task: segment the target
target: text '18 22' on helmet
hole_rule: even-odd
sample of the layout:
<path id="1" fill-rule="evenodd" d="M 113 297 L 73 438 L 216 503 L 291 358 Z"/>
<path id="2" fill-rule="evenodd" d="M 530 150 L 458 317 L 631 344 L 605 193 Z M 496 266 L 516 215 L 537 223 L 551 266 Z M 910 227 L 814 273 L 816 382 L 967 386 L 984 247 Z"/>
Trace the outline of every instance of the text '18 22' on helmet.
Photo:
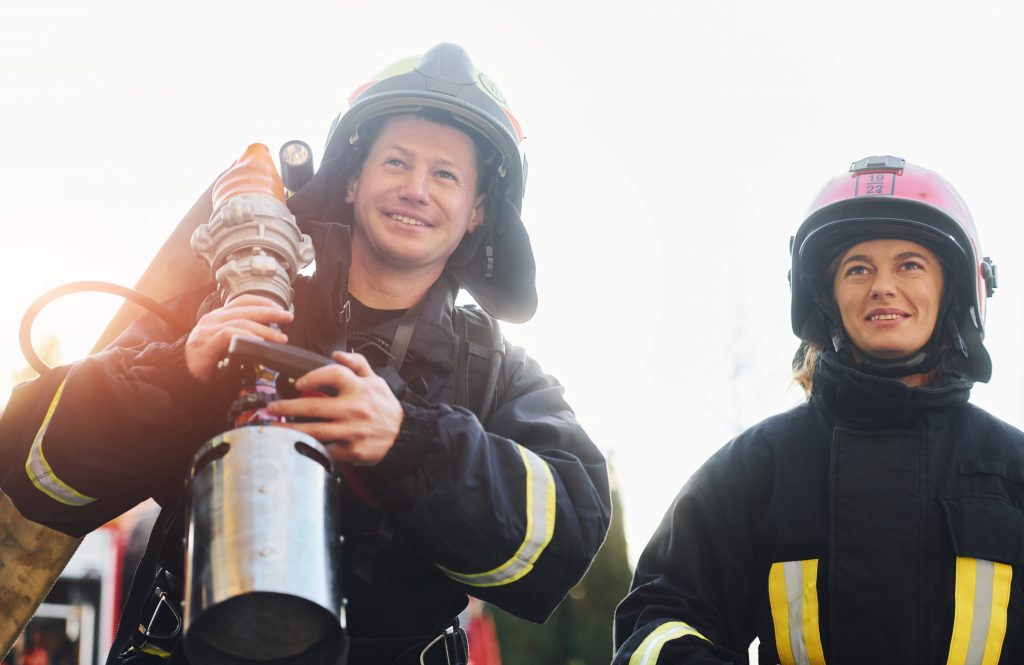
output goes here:
<path id="1" fill-rule="evenodd" d="M 447 123 L 468 133 L 482 150 L 485 185 L 485 225 L 467 237 L 448 261 L 448 269 L 485 310 L 500 319 L 518 323 L 533 317 L 537 304 L 534 255 L 520 215 L 526 176 L 526 163 L 521 148 L 523 133 L 495 82 L 475 68 L 464 49 L 454 44 L 441 43 L 422 55 L 401 59 L 358 88 L 349 98 L 350 108 L 333 121 L 320 170 L 350 173 L 362 160 L 379 123 L 391 115 L 428 113 L 427 118 L 443 117 Z"/>
<path id="2" fill-rule="evenodd" d="M 831 179 L 812 202 L 804 221 L 791 241 L 791 308 L 793 332 L 802 339 L 821 343 L 829 334 L 829 328 L 837 324 L 826 303 L 832 295 L 825 282 L 826 270 L 833 259 L 852 245 L 871 239 L 895 238 L 913 241 L 932 249 L 943 264 L 947 305 L 937 321 L 933 341 L 947 357 L 942 360 L 954 371 L 976 381 L 987 382 L 991 375 L 991 360 L 983 344 L 986 301 L 996 289 L 996 270 L 990 259 L 982 256 L 974 221 L 963 199 L 946 180 L 936 173 L 891 156 L 871 156 L 853 163 L 848 171 Z"/>

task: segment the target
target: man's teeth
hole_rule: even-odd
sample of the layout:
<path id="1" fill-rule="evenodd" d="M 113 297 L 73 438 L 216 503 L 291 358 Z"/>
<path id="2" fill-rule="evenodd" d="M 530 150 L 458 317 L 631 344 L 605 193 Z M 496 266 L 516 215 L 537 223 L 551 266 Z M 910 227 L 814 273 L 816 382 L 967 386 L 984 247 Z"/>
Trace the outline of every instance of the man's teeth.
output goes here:
<path id="1" fill-rule="evenodd" d="M 900 314 L 878 314 L 870 317 L 870 320 L 875 321 L 890 320 L 894 320 L 904 318 L 904 315 Z"/>
<path id="2" fill-rule="evenodd" d="M 424 226 L 426 225 L 422 222 L 413 218 L 398 214 L 392 214 L 392 218 L 401 223 L 414 226 Z"/>

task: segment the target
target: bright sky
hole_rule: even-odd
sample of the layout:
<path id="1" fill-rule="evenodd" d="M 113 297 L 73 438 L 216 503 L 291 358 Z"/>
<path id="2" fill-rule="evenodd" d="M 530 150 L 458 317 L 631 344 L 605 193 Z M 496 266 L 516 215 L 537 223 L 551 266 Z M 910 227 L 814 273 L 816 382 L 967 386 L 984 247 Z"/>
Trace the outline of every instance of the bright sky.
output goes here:
<path id="1" fill-rule="evenodd" d="M 541 306 L 533 322 L 504 330 L 563 382 L 580 419 L 613 462 L 623 495 L 631 555 L 634 561 L 678 489 L 703 460 L 742 428 L 800 401 L 800 390 L 790 389 L 789 362 L 797 342 L 789 330 L 788 243 L 817 187 L 861 157 L 889 152 L 938 171 L 955 184 L 974 212 L 985 250 L 999 266 L 1000 287 L 990 304 L 988 345 L 995 362 L 994 380 L 974 391 L 974 401 L 1019 427 L 1024 426 L 1024 360 L 1016 347 L 1024 322 L 1024 281 L 1020 199 L 1024 137 L 1019 3 L 905 2 L 733 1 L 671 3 L 652 0 L 606 5 L 584 2 L 483 3 L 478 0 L 374 3 L 244 0 L 149 3 L 145 1 L 5 3 L 0 12 L 0 183 L 5 255 L 0 267 L 0 382 L 24 364 L 17 347 L 17 322 L 35 296 L 68 280 L 99 279 L 132 285 L 175 224 L 212 179 L 252 142 L 266 142 L 274 155 L 284 141 L 299 137 L 321 151 L 328 127 L 351 91 L 389 63 L 443 41 L 459 42 L 502 89 L 528 135 L 529 177 L 524 215 L 536 249 Z M 36 331 L 57 330 L 66 353 L 89 348 L 117 304 L 113 297 L 75 298 L 50 306 Z"/>

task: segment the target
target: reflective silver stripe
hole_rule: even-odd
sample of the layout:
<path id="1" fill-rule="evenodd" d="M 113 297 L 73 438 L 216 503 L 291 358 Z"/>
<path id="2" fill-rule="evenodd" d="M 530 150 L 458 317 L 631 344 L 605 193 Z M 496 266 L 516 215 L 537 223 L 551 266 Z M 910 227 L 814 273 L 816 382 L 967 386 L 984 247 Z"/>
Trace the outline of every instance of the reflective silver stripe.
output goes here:
<path id="1" fill-rule="evenodd" d="M 826 665 L 820 635 L 817 582 L 818 570 L 818 559 L 773 563 L 769 572 L 768 589 L 777 652 L 781 665 Z"/>
<path id="2" fill-rule="evenodd" d="M 67 505 L 79 507 L 91 503 L 96 500 L 77 491 L 59 479 L 55 474 L 45 458 L 42 448 L 43 440 L 63 391 L 66 379 L 58 387 L 41 425 L 32 443 L 25 466 L 26 472 L 30 480 L 36 488 L 54 500 Z"/>
<path id="3" fill-rule="evenodd" d="M 999 661 L 1006 628 L 1007 611 L 1012 581 L 1012 566 L 981 559 L 958 557 L 956 563 L 955 616 L 947 665 L 995 665 Z"/>
<path id="4" fill-rule="evenodd" d="M 789 623 L 790 643 L 795 665 L 810 665 L 803 637 L 803 578 L 801 561 L 790 561 L 784 563 L 784 574 L 789 612 Z"/>
<path id="5" fill-rule="evenodd" d="M 966 659 L 966 665 L 981 665 L 984 655 L 991 616 L 994 567 L 991 561 L 978 559 L 976 564 L 974 604 L 973 617 Z"/>
<path id="6" fill-rule="evenodd" d="M 510 559 L 492 570 L 470 574 L 457 572 L 438 566 L 447 575 L 455 581 L 474 587 L 487 587 L 508 584 L 521 578 L 530 572 L 534 564 L 551 540 L 554 532 L 556 509 L 556 499 L 555 482 L 550 468 L 544 460 L 524 447 L 517 445 L 526 470 L 526 527 L 523 542 Z"/>
<path id="7" fill-rule="evenodd" d="M 636 648 L 629 661 L 628 665 L 655 665 L 665 643 L 672 640 L 692 635 L 709 642 L 709 640 L 687 623 L 679 621 L 670 621 L 661 625 L 650 633 Z"/>

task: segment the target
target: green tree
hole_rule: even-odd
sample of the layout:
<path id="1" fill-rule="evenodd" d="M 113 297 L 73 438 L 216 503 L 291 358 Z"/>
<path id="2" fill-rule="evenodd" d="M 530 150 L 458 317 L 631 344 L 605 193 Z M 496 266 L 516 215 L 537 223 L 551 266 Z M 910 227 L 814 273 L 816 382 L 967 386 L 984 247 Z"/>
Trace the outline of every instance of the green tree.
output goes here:
<path id="1" fill-rule="evenodd" d="M 632 575 L 628 560 L 620 499 L 617 486 L 613 482 L 612 491 L 613 517 L 605 543 L 586 575 L 570 592 L 568 596 L 545 624 L 539 625 L 519 619 L 499 609 L 491 607 L 500 646 L 502 665 L 607 665 L 612 656 L 612 625 L 614 609 L 628 591 Z"/>

